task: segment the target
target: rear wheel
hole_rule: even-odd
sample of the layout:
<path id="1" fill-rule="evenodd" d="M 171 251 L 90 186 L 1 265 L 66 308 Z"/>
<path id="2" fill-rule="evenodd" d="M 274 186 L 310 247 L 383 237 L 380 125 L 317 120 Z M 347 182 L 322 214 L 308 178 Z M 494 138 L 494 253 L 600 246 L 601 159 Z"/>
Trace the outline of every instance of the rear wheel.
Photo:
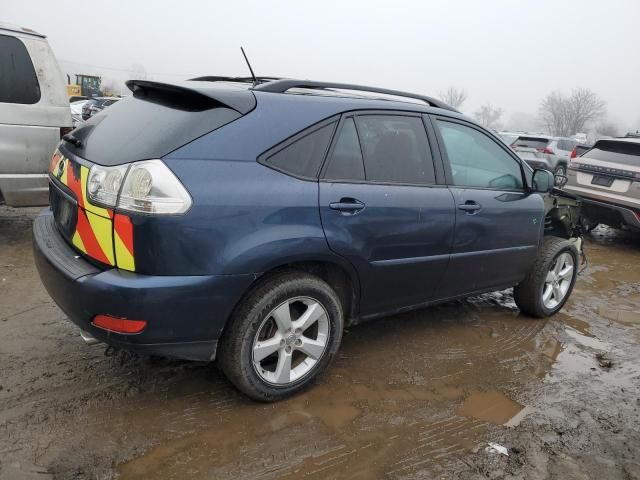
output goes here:
<path id="1" fill-rule="evenodd" d="M 563 164 L 559 165 L 558 165 L 555 170 L 554 175 L 559 176 L 566 176 L 566 169 L 565 165 L 561 165 Z"/>
<path id="2" fill-rule="evenodd" d="M 540 318 L 546 317 L 554 314 L 561 309 L 569 297 L 576 281 L 579 262 L 579 255 L 576 245 L 571 241 L 555 237 L 548 237 L 544 239 L 543 245 L 536 261 L 525 279 L 514 288 L 514 298 L 517 305 L 524 314 Z"/>
<path id="3" fill-rule="evenodd" d="M 222 338 L 218 354 L 218 363 L 223 372 L 236 387 L 251 398 L 262 401 L 276 401 L 296 393 L 307 387 L 328 364 L 339 347 L 343 326 L 343 315 L 340 301 L 331 287 L 319 278 L 303 273 L 284 273 L 271 278 L 250 293 L 234 314 Z"/>

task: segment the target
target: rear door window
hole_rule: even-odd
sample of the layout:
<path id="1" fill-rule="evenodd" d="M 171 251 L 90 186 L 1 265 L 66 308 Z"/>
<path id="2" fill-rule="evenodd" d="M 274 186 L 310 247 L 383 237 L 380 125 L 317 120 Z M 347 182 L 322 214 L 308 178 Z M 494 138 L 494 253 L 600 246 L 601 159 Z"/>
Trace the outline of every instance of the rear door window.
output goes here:
<path id="1" fill-rule="evenodd" d="M 418 117 L 394 115 L 358 115 L 356 118 L 359 137 L 364 155 L 366 180 L 372 182 L 408 184 L 435 184 L 434 166 L 425 128 L 422 119 Z"/>
<path id="2" fill-rule="evenodd" d="M 28 52 L 24 44 L 18 38 L 5 35 L 0 35 L 0 102 L 5 103 L 28 104 L 35 104 L 40 100 L 41 94 L 38 81 L 34 67 Z"/>
<path id="3" fill-rule="evenodd" d="M 365 180 L 365 176 L 363 159 L 354 119 L 350 117 L 344 121 L 337 138 L 325 172 L 324 177 L 331 180 L 356 181 L 361 181 Z"/>
<path id="4" fill-rule="evenodd" d="M 262 162 L 265 164 L 290 175 L 309 179 L 316 178 L 327 150 L 336 122 L 333 122 L 316 129 L 299 134 L 291 141 L 286 142 L 285 146 L 274 153 L 269 154 Z"/>
<path id="5" fill-rule="evenodd" d="M 478 130 L 458 123 L 438 120 L 438 124 L 450 166 L 454 185 L 459 186 L 505 190 L 519 190 L 523 189 L 522 171 L 519 163 L 513 158 L 491 138 Z"/>

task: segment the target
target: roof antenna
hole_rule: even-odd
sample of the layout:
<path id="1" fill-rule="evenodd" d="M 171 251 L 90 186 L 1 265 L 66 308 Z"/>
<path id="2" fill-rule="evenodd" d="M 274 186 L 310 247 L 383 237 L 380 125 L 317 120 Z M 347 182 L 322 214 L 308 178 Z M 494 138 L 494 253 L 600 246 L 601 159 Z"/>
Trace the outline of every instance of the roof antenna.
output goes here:
<path id="1" fill-rule="evenodd" d="M 257 79 L 252 68 L 250 63 L 242 46 L 241 47 L 241 51 L 247 64 L 251 74 L 253 81 L 253 86 L 256 86 L 258 83 Z"/>

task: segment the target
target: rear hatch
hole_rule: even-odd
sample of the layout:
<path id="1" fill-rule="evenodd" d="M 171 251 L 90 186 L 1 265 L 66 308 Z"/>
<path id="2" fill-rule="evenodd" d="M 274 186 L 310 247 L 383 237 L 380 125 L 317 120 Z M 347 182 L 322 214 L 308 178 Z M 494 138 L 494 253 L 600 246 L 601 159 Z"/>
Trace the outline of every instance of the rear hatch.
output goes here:
<path id="1" fill-rule="evenodd" d="M 551 139 L 540 137 L 534 137 L 520 136 L 512 145 L 512 147 L 517 154 L 534 168 L 548 168 L 548 164 L 540 160 L 545 160 L 544 149 L 548 147 Z"/>
<path id="2" fill-rule="evenodd" d="M 184 82 L 179 85 L 144 81 L 131 81 L 126 83 L 133 93 L 92 118 L 67 136 L 53 155 L 49 169 L 50 187 L 50 203 L 58 230 L 77 251 L 90 260 L 106 267 L 115 267 L 136 272 L 135 224 L 134 219 L 137 214 L 119 212 L 115 209 L 92 203 L 87 196 L 87 184 L 91 167 L 95 164 L 106 166 L 122 165 L 142 160 L 161 158 L 176 149 L 205 134 L 223 126 L 251 111 L 255 106 L 255 96 L 246 88 L 202 82 Z"/>
<path id="3" fill-rule="evenodd" d="M 597 196 L 597 198 L 640 209 L 640 141 L 611 139 L 599 141 L 589 150 L 580 157 L 573 159 L 568 167 L 575 172 L 575 178 L 567 188 L 579 194 L 589 194 Z"/>

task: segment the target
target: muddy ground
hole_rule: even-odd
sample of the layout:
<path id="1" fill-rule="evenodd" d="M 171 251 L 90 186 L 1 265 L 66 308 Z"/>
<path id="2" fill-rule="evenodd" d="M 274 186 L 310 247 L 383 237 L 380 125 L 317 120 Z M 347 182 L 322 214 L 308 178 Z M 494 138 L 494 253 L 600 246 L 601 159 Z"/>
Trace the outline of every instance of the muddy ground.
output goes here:
<path id="1" fill-rule="evenodd" d="M 30 227 L 36 209 L 16 210 L 0 206 L 0 479 L 239 479 L 412 478 L 640 479 L 640 235 L 599 228 L 585 241 L 590 263 L 581 275 L 571 300 L 561 313 L 545 322 L 520 316 L 508 291 L 387 318 L 348 330 L 336 361 L 313 389 L 279 404 L 256 404 L 239 395 L 213 366 L 117 354 L 107 358 L 104 347 L 84 345 L 76 328 L 45 294 L 32 262 Z M 487 446 L 491 442 L 506 447 L 507 456 Z"/>

